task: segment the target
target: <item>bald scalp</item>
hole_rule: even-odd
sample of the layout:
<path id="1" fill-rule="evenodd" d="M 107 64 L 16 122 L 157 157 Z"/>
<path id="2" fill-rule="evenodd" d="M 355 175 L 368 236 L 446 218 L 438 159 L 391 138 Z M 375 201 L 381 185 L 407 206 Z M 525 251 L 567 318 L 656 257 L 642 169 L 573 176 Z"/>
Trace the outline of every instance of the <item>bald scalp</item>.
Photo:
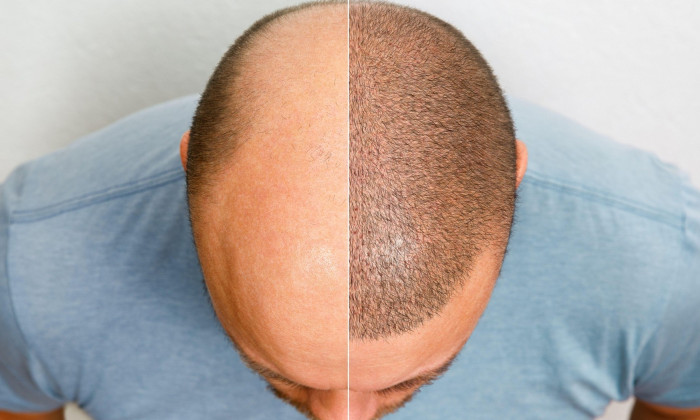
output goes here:
<path id="1" fill-rule="evenodd" d="M 200 99 L 191 124 L 186 168 L 187 194 L 190 210 L 190 217 L 196 220 L 198 204 L 206 200 L 215 184 L 216 177 L 230 161 L 235 151 L 246 139 L 246 132 L 250 127 L 260 106 L 260 98 L 275 93 L 262 91 L 261 86 L 252 86 L 250 75 L 260 72 L 254 67 L 259 54 L 256 50 L 275 28 L 306 12 L 329 7 L 347 5 L 343 0 L 321 0 L 308 2 L 299 5 L 278 10 L 261 18 L 245 31 L 229 48 L 220 60 L 209 80 Z"/>
<path id="2" fill-rule="evenodd" d="M 477 256 L 487 247 L 505 248 L 510 232 L 516 196 L 516 160 L 514 131 L 508 108 L 493 73 L 478 51 L 457 29 L 432 16 L 414 9 L 381 2 L 350 2 L 349 16 L 350 86 L 349 130 L 350 198 L 350 338 L 355 339 L 376 339 L 409 332 L 436 316 L 468 277 Z"/>

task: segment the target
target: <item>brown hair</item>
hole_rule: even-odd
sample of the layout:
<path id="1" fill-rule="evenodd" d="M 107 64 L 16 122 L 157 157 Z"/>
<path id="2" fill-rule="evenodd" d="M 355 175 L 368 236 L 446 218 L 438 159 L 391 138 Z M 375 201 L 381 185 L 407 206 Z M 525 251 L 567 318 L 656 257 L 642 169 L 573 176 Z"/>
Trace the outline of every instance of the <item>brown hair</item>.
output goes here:
<path id="1" fill-rule="evenodd" d="M 364 1 L 349 3 L 349 56 L 350 262 L 350 336 L 355 339 L 375 339 L 411 331 L 436 315 L 462 285 L 480 252 L 490 245 L 504 249 L 510 234 L 516 198 L 514 129 L 507 106 L 492 70 L 476 48 L 456 28 L 422 11 L 389 3 Z M 228 162 L 240 141 L 239 134 L 247 125 L 245 111 L 251 89 L 243 89 L 237 84 L 251 44 L 277 20 L 306 8 L 346 2 L 321 1 L 283 9 L 260 19 L 235 41 L 218 64 L 203 93 L 192 122 L 187 167 L 187 191 L 192 215 L 192 204 L 205 195 L 215 174 Z"/>
<path id="2" fill-rule="evenodd" d="M 411 331 L 438 313 L 464 281 L 481 250 L 495 244 L 504 248 L 509 236 L 516 196 L 515 181 L 516 166 L 514 129 L 505 100 L 490 67 L 475 47 L 454 27 L 424 12 L 383 2 L 350 2 L 349 16 L 350 150 L 350 337 L 356 339 L 374 339 Z"/>

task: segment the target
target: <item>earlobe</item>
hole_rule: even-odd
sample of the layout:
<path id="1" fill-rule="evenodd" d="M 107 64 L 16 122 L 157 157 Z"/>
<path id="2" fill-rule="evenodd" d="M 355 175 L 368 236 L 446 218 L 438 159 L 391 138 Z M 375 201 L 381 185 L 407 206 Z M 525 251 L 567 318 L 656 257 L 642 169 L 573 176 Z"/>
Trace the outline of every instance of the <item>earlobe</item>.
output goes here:
<path id="1" fill-rule="evenodd" d="M 527 168 L 528 158 L 528 152 L 525 143 L 517 139 L 516 140 L 516 188 L 518 188 Z"/>
<path id="2" fill-rule="evenodd" d="M 180 142 L 180 154 L 182 166 L 184 171 L 188 170 L 187 169 L 187 154 L 189 142 L 190 130 L 187 130 L 183 135 Z"/>

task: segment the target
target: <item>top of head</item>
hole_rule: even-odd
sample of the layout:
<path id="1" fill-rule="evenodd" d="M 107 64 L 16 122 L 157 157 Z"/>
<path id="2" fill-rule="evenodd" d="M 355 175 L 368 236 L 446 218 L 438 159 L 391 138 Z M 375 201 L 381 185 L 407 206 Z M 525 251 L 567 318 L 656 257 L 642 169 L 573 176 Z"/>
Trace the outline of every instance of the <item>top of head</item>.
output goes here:
<path id="1" fill-rule="evenodd" d="M 283 210 L 288 191 L 304 192 L 309 200 L 315 196 L 309 191 L 335 191 L 323 196 L 325 201 L 338 200 L 349 175 L 349 208 L 344 215 L 329 215 L 327 208 L 319 204 L 306 220 L 320 230 L 334 230 L 334 236 L 347 235 L 347 229 L 338 229 L 349 216 L 349 265 L 350 323 L 351 338 L 374 339 L 411 331 L 439 313 L 468 275 L 480 250 L 492 243 L 505 249 L 515 201 L 515 154 L 512 122 L 495 78 L 477 50 L 454 28 L 431 16 L 409 8 L 383 3 L 350 3 L 348 39 L 347 35 L 347 8 L 335 3 L 306 5 L 268 17 L 255 24 L 227 51 L 206 87 L 193 121 L 188 160 L 188 195 L 195 227 L 200 207 L 221 198 L 220 183 L 234 176 L 251 188 L 247 205 L 239 195 L 231 205 L 248 208 L 265 225 L 268 215 L 281 223 L 285 217 L 296 217 Z M 255 188 L 270 192 L 265 213 Z M 286 229 L 289 235 L 308 235 L 304 229 Z M 345 164 L 350 167 L 330 173 L 327 168 Z M 241 164 L 253 169 L 242 178 Z M 324 30 L 337 36 L 321 36 Z M 249 152 L 242 151 L 250 141 Z M 288 222 L 298 226 L 299 219 Z"/>
<path id="2" fill-rule="evenodd" d="M 487 63 L 459 31 L 439 19 L 414 9 L 383 3 L 360 3 L 350 4 L 349 18 L 350 70 L 350 337 L 357 339 L 375 339 L 412 331 L 440 312 L 466 279 L 478 255 L 487 247 L 505 248 L 511 225 L 515 196 L 515 142 L 512 122 L 500 89 Z"/>

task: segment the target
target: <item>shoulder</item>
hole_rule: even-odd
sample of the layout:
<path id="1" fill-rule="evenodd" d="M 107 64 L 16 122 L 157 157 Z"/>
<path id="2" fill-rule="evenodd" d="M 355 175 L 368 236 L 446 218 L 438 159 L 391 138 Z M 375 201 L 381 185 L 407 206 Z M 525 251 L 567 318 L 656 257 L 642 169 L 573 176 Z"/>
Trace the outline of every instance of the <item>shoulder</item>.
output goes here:
<path id="1" fill-rule="evenodd" d="M 697 319 L 700 292 L 700 195 L 683 172 L 649 152 L 621 144 L 556 113 L 526 102 L 510 98 L 518 138 L 527 144 L 530 162 L 518 192 L 514 225 L 500 277 L 484 320 L 500 331 L 507 329 L 516 342 L 526 342 L 533 358 L 542 355 L 566 365 L 572 391 L 577 383 L 616 384 L 601 391 L 607 399 L 624 399 L 637 391 L 649 401 L 693 405 L 689 396 L 697 391 L 690 378 L 697 377 L 698 359 L 682 358 L 700 351 L 700 333 L 685 328 Z M 673 397 L 662 393 L 679 383 L 682 376 L 689 384 L 675 388 L 679 393 Z M 503 337 L 481 329 L 495 343 Z M 661 359 L 677 365 L 673 369 L 658 363 Z M 559 390 L 564 382 L 561 378 L 555 385 Z"/>
<path id="2" fill-rule="evenodd" d="M 669 290 L 681 280 L 668 278 L 678 276 L 680 259 L 687 259 L 688 229 L 700 217 L 693 199 L 699 193 L 690 184 L 688 176 L 673 165 L 662 161 L 652 153 L 619 143 L 556 113 L 525 101 L 509 98 L 518 138 L 527 144 L 529 159 L 527 171 L 519 190 L 513 236 L 517 245 L 523 241 L 527 246 L 516 248 L 531 260 L 538 260 L 551 253 L 567 261 L 566 274 L 578 277 L 595 281 L 596 289 L 606 290 L 612 296 L 637 305 L 647 301 L 649 312 L 658 314 L 658 298 L 668 298 Z M 660 279 L 668 279 L 676 284 L 665 283 Z M 533 247 L 533 240 L 540 242 Z"/>
<path id="3" fill-rule="evenodd" d="M 3 185 L 10 221 L 29 221 L 43 218 L 110 197 L 168 182 L 185 177 L 179 162 L 179 139 L 188 128 L 197 103 L 198 95 L 190 95 L 147 108 L 125 117 L 100 130 L 87 135 L 65 148 L 20 166 L 13 171 Z"/>
<path id="4" fill-rule="evenodd" d="M 145 338 L 160 337 L 161 350 L 178 337 L 195 329 L 215 326 L 202 285 L 200 271 L 188 221 L 183 171 L 179 159 L 178 141 L 189 125 L 198 98 L 191 96 L 168 102 L 133 114 L 79 140 L 69 147 L 23 165 L 14 171 L 0 188 L 0 337 L 8 333 L 18 357 L 26 357 L 30 349 L 40 363 L 42 380 L 51 385 L 56 395 L 73 395 L 78 383 L 99 379 L 93 372 L 99 372 L 104 363 L 127 354 L 138 354 L 140 342 Z M 182 311 L 190 313 L 187 324 L 174 315 Z M 162 353 L 155 353 L 143 358 L 161 357 Z M 133 363 L 121 369 L 140 367 Z M 5 350 L 0 339 L 0 353 Z"/>
<path id="5" fill-rule="evenodd" d="M 520 99 L 509 97 L 509 103 L 516 128 L 516 136 L 527 144 L 529 157 L 528 168 L 525 176 L 527 181 L 540 187 L 554 189 L 565 195 L 576 195 L 604 206 L 618 208 L 632 214 L 680 228 L 683 220 L 683 207 L 682 186 L 685 175 L 676 166 L 662 161 L 653 153 L 617 142 L 557 113 Z"/>
<path id="6" fill-rule="evenodd" d="M 531 269 L 543 294 L 559 293 L 560 298 L 575 297 L 582 307 L 605 308 L 587 320 L 624 331 L 637 327 L 647 335 L 658 325 L 672 299 L 679 298 L 691 304 L 691 294 L 681 292 L 691 287 L 685 277 L 693 270 L 680 263 L 692 259 L 687 252 L 689 220 L 695 220 L 690 200 L 697 192 L 689 183 L 688 176 L 673 165 L 664 162 L 652 153 L 619 143 L 554 112 L 520 100 L 509 98 L 518 137 L 527 145 L 529 158 L 527 171 L 519 189 L 509 254 L 519 273 Z"/>

